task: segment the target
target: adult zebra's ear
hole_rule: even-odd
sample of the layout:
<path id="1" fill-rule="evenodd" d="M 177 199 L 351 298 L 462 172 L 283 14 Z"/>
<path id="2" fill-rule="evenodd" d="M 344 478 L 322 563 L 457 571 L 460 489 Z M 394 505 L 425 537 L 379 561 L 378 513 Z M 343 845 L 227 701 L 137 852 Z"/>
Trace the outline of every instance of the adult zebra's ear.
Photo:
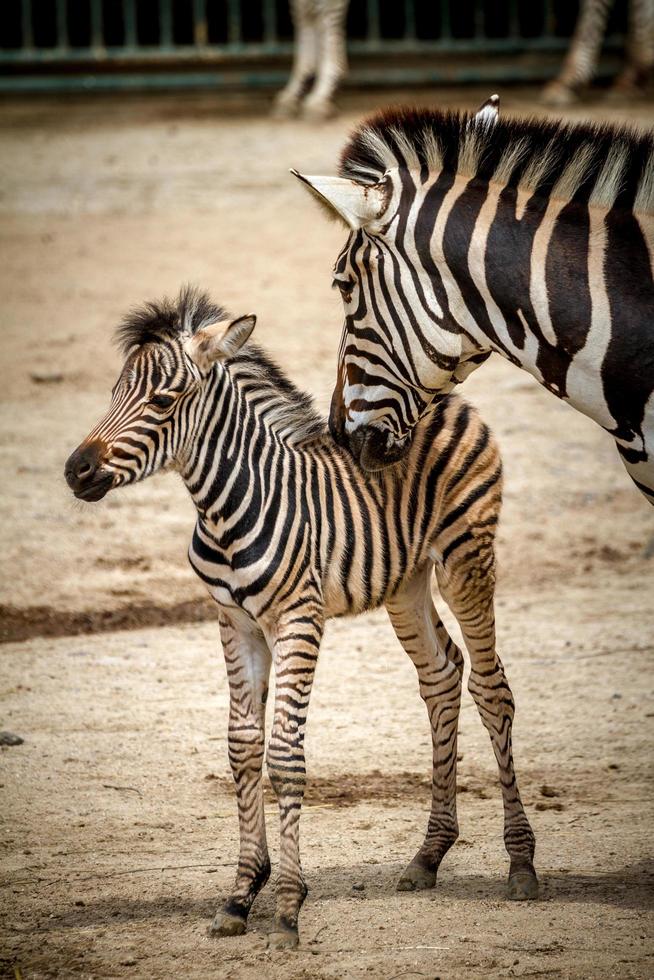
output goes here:
<path id="1" fill-rule="evenodd" d="M 474 115 L 473 119 L 476 124 L 481 124 L 488 127 L 494 126 L 499 118 L 499 106 L 500 104 L 499 95 L 493 94 L 482 104 Z"/>
<path id="2" fill-rule="evenodd" d="M 340 218 L 350 230 L 355 230 L 364 227 L 379 219 L 385 212 L 389 202 L 390 188 L 384 183 L 370 185 L 357 182 L 347 178 L 332 176 L 309 176 L 300 174 L 295 170 L 289 171 L 309 188 L 320 204 L 326 207 L 330 216 Z"/>
<path id="3" fill-rule="evenodd" d="M 185 343 L 185 351 L 202 373 L 207 373 L 215 362 L 227 360 L 236 355 L 249 338 L 256 323 L 256 317 L 253 313 L 230 321 L 226 320 L 220 321 L 203 328 L 189 338 Z"/>

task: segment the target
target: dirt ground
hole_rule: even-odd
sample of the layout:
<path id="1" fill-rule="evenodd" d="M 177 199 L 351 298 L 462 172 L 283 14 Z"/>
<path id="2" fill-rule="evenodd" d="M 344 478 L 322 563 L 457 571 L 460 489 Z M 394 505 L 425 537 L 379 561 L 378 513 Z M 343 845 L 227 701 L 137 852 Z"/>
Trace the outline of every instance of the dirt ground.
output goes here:
<path id="1" fill-rule="evenodd" d="M 654 729 L 654 513 L 630 484 L 607 436 L 503 361 L 489 363 L 466 383 L 465 392 L 496 430 L 506 463 L 506 500 L 499 542 L 498 643 L 517 702 L 515 741 L 517 771 L 535 831 L 542 898 L 519 906 L 503 900 L 507 863 L 501 836 L 501 804 L 490 745 L 467 693 L 461 719 L 459 807 L 461 838 L 443 865 L 433 893 L 395 894 L 393 883 L 420 843 L 428 815 L 430 740 L 416 679 L 382 612 L 329 625 L 319 666 L 307 737 L 309 784 L 302 824 L 304 865 L 310 891 L 301 919 L 301 947 L 296 953 L 269 953 L 264 945 L 273 910 L 272 885 L 262 893 L 243 938 L 210 940 L 205 929 L 232 880 L 237 853 L 237 824 L 226 754 L 227 693 L 213 609 L 185 562 L 193 511 L 176 476 L 160 476 L 89 507 L 71 501 L 62 478 L 63 461 L 104 409 L 119 366 L 111 331 L 126 308 L 194 281 L 235 312 L 258 312 L 258 338 L 325 409 L 332 386 L 341 318 L 340 299 L 330 291 L 330 268 L 344 238 L 287 173 L 291 165 L 309 173 L 333 171 L 344 137 L 362 113 L 403 95 L 373 94 L 344 97 L 342 116 L 320 127 L 269 121 L 264 101 L 219 100 L 217 96 L 6 101 L 0 108 L 0 316 L 4 354 L 0 471 L 3 562 L 0 727 L 23 736 L 24 744 L 0 749 L 0 969 L 9 977 L 288 978 L 507 977 L 648 978 L 654 975 L 652 823 L 654 804 L 651 758 Z M 616 106 L 597 100 L 570 115 L 653 122 L 652 104 Z M 489 92 L 453 89 L 405 94 L 413 102 L 474 106 Z M 504 111 L 535 112 L 533 90 L 502 92 Z M 275 805 L 267 802 L 272 853 L 276 855 Z"/>

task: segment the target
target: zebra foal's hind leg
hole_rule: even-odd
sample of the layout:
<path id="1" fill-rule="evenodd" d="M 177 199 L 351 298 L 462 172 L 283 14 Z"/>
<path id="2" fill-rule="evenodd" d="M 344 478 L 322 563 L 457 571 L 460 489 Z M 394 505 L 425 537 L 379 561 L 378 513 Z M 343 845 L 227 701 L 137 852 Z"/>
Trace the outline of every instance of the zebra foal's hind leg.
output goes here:
<path id="1" fill-rule="evenodd" d="M 430 591 L 432 566 L 430 565 L 386 604 L 390 619 L 397 636 L 418 672 L 420 694 L 427 708 L 432 732 L 433 761 L 432 780 L 432 804 L 425 841 L 399 879 L 397 889 L 401 891 L 434 887 L 440 862 L 459 835 L 456 808 L 456 775 L 457 739 L 463 660 L 461 652 L 448 635 L 435 610 Z"/>
<path id="2" fill-rule="evenodd" d="M 510 862 L 508 898 L 518 900 L 537 898 L 538 883 L 533 864 L 535 839 L 521 800 L 515 775 L 512 751 L 512 725 L 514 714 L 514 701 L 501 661 L 496 651 L 494 603 L 494 559 L 493 534 L 486 528 L 477 530 L 472 524 L 465 535 L 461 535 L 459 546 L 450 553 L 445 567 L 436 566 L 440 592 L 459 622 L 470 658 L 471 668 L 468 685 L 483 722 L 490 736 L 499 771 L 504 810 L 504 839 Z"/>
<path id="3" fill-rule="evenodd" d="M 245 933 L 247 919 L 252 903 L 270 876 L 270 864 L 266 839 L 263 797 L 262 768 L 264 754 L 265 710 L 271 661 L 271 654 L 263 634 L 240 613 L 233 617 L 220 614 L 220 629 L 230 690 L 230 706 L 228 736 L 229 759 L 236 787 L 239 820 L 240 852 L 234 889 L 214 919 L 210 929 L 212 935 L 223 936 Z"/>

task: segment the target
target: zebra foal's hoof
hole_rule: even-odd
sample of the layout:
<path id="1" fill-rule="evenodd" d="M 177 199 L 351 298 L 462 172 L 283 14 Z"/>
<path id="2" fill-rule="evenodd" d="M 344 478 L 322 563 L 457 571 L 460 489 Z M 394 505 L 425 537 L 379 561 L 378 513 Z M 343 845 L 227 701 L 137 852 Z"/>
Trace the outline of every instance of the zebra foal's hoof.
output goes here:
<path id="1" fill-rule="evenodd" d="M 531 871 L 519 871 L 509 876 L 507 896 L 509 900 L 516 901 L 524 901 L 537 899 L 539 892 L 539 884 L 535 872 Z"/>
<path id="2" fill-rule="evenodd" d="M 244 934 L 246 930 L 246 919 L 226 912 L 218 912 L 208 930 L 208 934 L 212 937 L 222 937 L 240 935 Z"/>
<path id="3" fill-rule="evenodd" d="M 411 891 L 431 889 L 435 886 L 437 878 L 437 872 L 425 867 L 420 863 L 414 860 L 406 868 L 399 879 L 396 886 L 396 891 Z"/>

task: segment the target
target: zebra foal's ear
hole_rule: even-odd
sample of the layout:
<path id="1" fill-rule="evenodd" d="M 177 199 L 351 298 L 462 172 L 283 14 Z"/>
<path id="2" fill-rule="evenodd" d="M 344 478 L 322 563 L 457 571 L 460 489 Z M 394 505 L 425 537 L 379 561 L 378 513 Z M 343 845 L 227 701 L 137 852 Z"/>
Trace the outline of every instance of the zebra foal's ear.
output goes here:
<path id="1" fill-rule="evenodd" d="M 339 217 L 350 230 L 357 230 L 380 218 L 384 213 L 388 204 L 388 189 L 381 184 L 367 185 L 345 178 L 330 176 L 305 176 L 292 169 L 290 172 L 308 187 L 322 205 L 326 206 L 331 216 Z"/>
<path id="2" fill-rule="evenodd" d="M 249 338 L 256 323 L 256 317 L 253 313 L 230 321 L 224 320 L 203 328 L 189 338 L 185 343 L 185 351 L 201 372 L 206 373 L 216 361 L 228 359 L 236 355 Z"/>
<path id="3" fill-rule="evenodd" d="M 489 127 L 494 126 L 499 117 L 499 95 L 493 94 L 478 109 L 473 118 L 475 123 L 480 123 Z"/>

